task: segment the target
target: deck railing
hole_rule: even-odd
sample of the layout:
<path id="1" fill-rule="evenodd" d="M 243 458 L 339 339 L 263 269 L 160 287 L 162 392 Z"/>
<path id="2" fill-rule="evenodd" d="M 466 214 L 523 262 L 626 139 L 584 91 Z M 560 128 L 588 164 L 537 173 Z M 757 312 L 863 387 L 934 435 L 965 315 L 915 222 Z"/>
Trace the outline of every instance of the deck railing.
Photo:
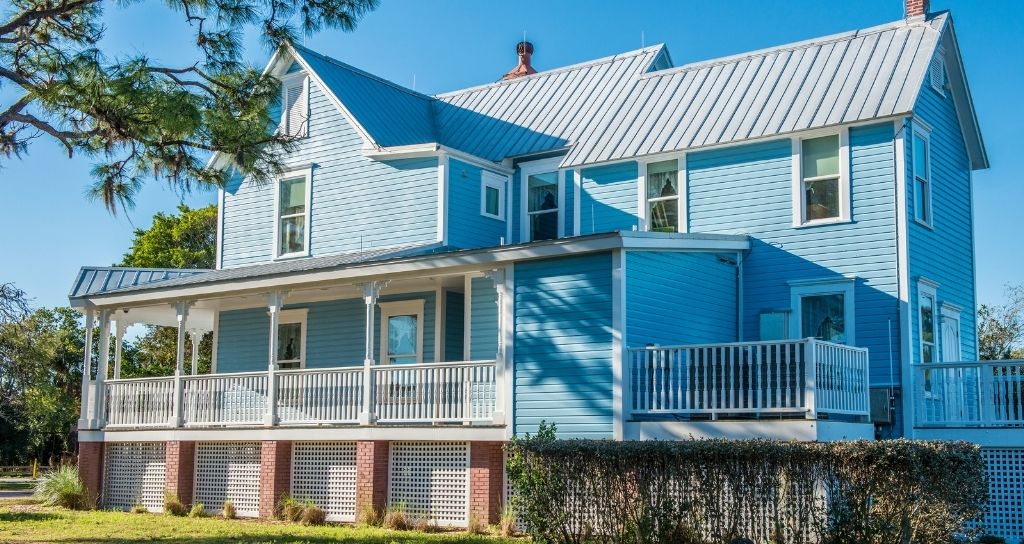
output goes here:
<path id="1" fill-rule="evenodd" d="M 496 361 L 373 366 L 368 370 L 363 366 L 151 378 L 108 380 L 102 384 L 105 391 L 102 427 L 178 427 L 357 424 L 365 418 L 365 422 L 402 423 L 491 422 L 496 409 Z M 368 400 L 365 396 L 367 383 L 372 393 Z"/>
<path id="2" fill-rule="evenodd" d="M 915 426 L 922 427 L 1013 427 L 1024 426 L 1024 360 L 938 363 L 913 365 L 915 414 Z"/>
<path id="3" fill-rule="evenodd" d="M 869 409 L 868 350 L 809 339 L 804 340 L 677 346 L 658 346 L 627 350 L 630 400 L 627 405 L 633 415 L 671 414 L 706 414 L 716 418 L 724 414 L 804 414 L 812 419 L 821 413 L 867 416 Z"/>

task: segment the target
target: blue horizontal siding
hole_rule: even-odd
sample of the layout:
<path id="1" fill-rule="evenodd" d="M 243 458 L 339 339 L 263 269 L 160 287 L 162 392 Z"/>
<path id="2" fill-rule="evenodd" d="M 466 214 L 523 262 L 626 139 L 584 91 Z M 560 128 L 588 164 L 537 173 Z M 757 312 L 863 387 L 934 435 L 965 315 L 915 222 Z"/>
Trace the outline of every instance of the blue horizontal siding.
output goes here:
<path id="1" fill-rule="evenodd" d="M 757 340 L 760 312 L 791 307 L 789 281 L 856 275 L 855 292 L 856 345 L 870 349 L 871 376 L 873 383 L 888 383 L 899 379 L 890 372 L 890 355 L 898 361 L 898 305 L 894 147 L 894 124 L 888 123 L 850 128 L 850 173 L 852 188 L 852 222 L 803 228 L 792 227 L 792 197 L 791 142 L 784 139 L 687 154 L 690 225 L 691 231 L 751 235 L 753 248 L 744 260 L 744 340 Z"/>
<path id="2" fill-rule="evenodd" d="M 284 159 L 286 165 L 314 165 L 311 183 L 312 188 L 309 233 L 310 252 L 316 256 L 383 247 L 436 241 L 437 233 L 437 159 L 432 157 L 386 161 L 375 161 L 362 156 L 363 139 L 316 84 L 310 86 L 310 116 L 308 137 L 298 140 L 296 150 Z M 259 185 L 237 176 L 226 185 L 224 194 L 222 256 L 224 268 L 264 263 L 273 260 L 273 243 L 275 184 Z"/>
<path id="3" fill-rule="evenodd" d="M 482 171 L 479 167 L 450 158 L 449 167 L 448 194 L 448 244 L 457 248 L 476 248 L 497 246 L 506 235 L 506 222 L 484 216 L 480 213 L 481 193 L 482 189 L 481 182 Z M 500 205 L 503 209 L 507 204 L 501 201 Z"/>
<path id="4" fill-rule="evenodd" d="M 581 194 L 579 200 L 581 221 L 580 226 L 581 234 L 588 234 L 615 231 L 632 231 L 637 225 L 637 203 L 638 199 L 637 188 L 638 167 L 636 162 L 627 162 L 581 170 Z"/>
<path id="5" fill-rule="evenodd" d="M 489 278 L 472 278 L 472 283 L 470 319 L 470 327 L 472 331 L 469 336 L 470 344 L 468 357 L 472 360 L 494 359 L 498 353 L 498 291 L 494 286 L 494 282 Z"/>
<path id="6" fill-rule="evenodd" d="M 514 423 L 515 434 L 534 433 L 542 419 L 557 424 L 560 437 L 610 438 L 612 434 L 612 259 L 610 254 L 590 255 L 519 263 L 515 266 Z"/>
<path id="7" fill-rule="evenodd" d="M 945 360 L 974 360 L 977 356 L 975 282 L 972 219 L 973 210 L 970 166 L 954 103 L 950 94 L 940 95 L 926 82 L 920 93 L 914 114 L 930 126 L 933 230 L 914 221 L 914 198 L 911 131 L 907 129 L 905 139 L 907 158 L 906 165 L 909 266 L 911 283 L 912 326 L 911 330 L 913 361 L 920 361 L 920 345 L 917 280 L 924 276 L 938 283 L 937 296 L 939 304 L 946 302 L 962 307 L 960 319 L 961 354 L 939 354 Z M 943 347 L 941 326 L 937 326 L 939 351 Z"/>
<path id="8" fill-rule="evenodd" d="M 737 269 L 735 265 L 723 262 L 716 254 L 643 251 L 627 251 L 626 256 L 626 346 L 631 347 L 642 347 L 649 343 L 665 344 L 689 344 L 731 342 L 737 341 Z"/>

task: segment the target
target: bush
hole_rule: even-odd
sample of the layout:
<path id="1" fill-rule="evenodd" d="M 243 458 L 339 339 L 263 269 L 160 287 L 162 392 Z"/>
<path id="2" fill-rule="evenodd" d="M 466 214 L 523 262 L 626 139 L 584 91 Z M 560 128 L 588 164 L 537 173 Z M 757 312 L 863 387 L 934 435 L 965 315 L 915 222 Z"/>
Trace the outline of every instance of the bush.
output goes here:
<path id="1" fill-rule="evenodd" d="M 379 527 L 383 524 L 383 514 L 375 508 L 372 504 L 364 504 L 358 508 L 357 519 L 357 524 L 362 526 Z"/>
<path id="2" fill-rule="evenodd" d="M 175 494 L 168 492 L 164 492 L 164 513 L 169 515 L 181 517 L 186 515 L 187 511 L 186 507 Z"/>
<path id="3" fill-rule="evenodd" d="M 221 515 L 225 519 L 235 519 L 237 516 L 237 514 L 233 501 L 227 500 L 223 503 Z"/>
<path id="4" fill-rule="evenodd" d="M 301 523 L 305 525 L 322 525 L 326 523 L 326 511 L 323 509 L 318 507 L 310 501 L 304 506 L 301 517 Z"/>
<path id="5" fill-rule="evenodd" d="M 283 493 L 278 504 L 278 511 L 280 519 L 285 521 L 296 522 L 300 521 L 305 507 L 304 503 L 287 493 Z"/>
<path id="6" fill-rule="evenodd" d="M 563 441 L 555 439 L 555 427 L 544 425 L 536 437 L 511 442 L 508 470 L 514 489 L 514 506 L 535 540 L 543 542 L 640 542 L 727 543 L 743 538 L 758 542 L 837 544 L 841 543 L 950 542 L 966 521 L 977 518 L 986 499 L 984 468 L 977 445 L 965 443 L 911 441 L 907 440 L 806 443 L 753 440 L 699 440 L 664 442 Z"/>
<path id="7" fill-rule="evenodd" d="M 1006 544 L 1006 540 L 1002 537 L 991 535 L 985 535 L 980 536 L 976 544 Z"/>
<path id="8" fill-rule="evenodd" d="M 93 497 L 89 496 L 85 486 L 79 477 L 77 468 L 71 465 L 62 465 L 55 470 L 43 475 L 35 484 L 34 495 L 46 505 L 51 506 L 58 506 L 74 510 L 86 510 L 92 508 L 94 504 Z"/>
<path id="9" fill-rule="evenodd" d="M 384 515 L 382 523 L 384 527 L 395 530 L 407 530 L 411 528 L 410 520 L 406 513 L 405 507 L 404 503 L 398 503 L 387 508 Z"/>
<path id="10" fill-rule="evenodd" d="M 508 537 L 516 536 L 517 532 L 517 518 L 515 510 L 511 504 L 505 504 L 502 510 L 499 528 L 501 536 Z"/>
<path id="11" fill-rule="evenodd" d="M 130 509 L 130 513 L 137 514 L 141 514 L 148 513 L 148 509 L 143 505 L 138 498 Z"/>
<path id="12" fill-rule="evenodd" d="M 193 518 L 202 518 L 208 516 L 204 504 L 200 502 L 196 502 L 198 503 L 194 503 L 188 513 L 188 517 Z"/>

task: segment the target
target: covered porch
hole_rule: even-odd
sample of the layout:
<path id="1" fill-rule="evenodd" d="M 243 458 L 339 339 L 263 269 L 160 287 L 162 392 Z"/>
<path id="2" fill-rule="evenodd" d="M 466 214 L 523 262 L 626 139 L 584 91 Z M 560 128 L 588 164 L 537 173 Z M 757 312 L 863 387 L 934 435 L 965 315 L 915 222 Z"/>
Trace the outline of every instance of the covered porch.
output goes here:
<path id="1" fill-rule="evenodd" d="M 417 275 L 378 276 L 354 282 L 330 282 L 261 291 L 225 291 L 188 299 L 84 309 L 87 335 L 99 328 L 98 351 L 86 354 L 82 408 L 80 430 L 184 429 L 417 425 L 478 425 L 501 426 L 505 423 L 499 304 L 505 286 L 502 268 Z M 177 356 L 174 375 L 126 379 L 121 376 L 122 342 L 130 324 L 176 327 Z M 198 374 L 199 342 L 206 333 L 213 332 L 212 373 Z"/>

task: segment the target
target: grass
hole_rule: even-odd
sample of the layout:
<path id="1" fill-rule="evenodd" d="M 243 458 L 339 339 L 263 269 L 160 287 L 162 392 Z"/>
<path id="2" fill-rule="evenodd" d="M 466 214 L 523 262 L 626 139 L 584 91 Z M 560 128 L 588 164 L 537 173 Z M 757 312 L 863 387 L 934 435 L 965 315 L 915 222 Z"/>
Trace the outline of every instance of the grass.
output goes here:
<path id="1" fill-rule="evenodd" d="M 32 500 L 0 500 L 0 542 L 93 543 L 122 543 L 159 541 L 163 543 L 195 542 L 201 544 L 232 543 L 295 543 L 302 542 L 316 544 L 332 542 L 378 544 L 477 543 L 499 544 L 525 541 L 498 537 L 469 535 L 464 532 L 434 533 L 355 527 L 343 525 L 307 526 L 290 523 L 247 520 L 228 520 L 216 518 L 184 518 L 155 514 L 136 514 L 106 511 L 71 511 L 56 507 L 45 507 Z"/>
<path id="2" fill-rule="evenodd" d="M 0 491 L 32 491 L 34 484 L 34 482 L 30 480 L 6 480 L 0 479 Z"/>

